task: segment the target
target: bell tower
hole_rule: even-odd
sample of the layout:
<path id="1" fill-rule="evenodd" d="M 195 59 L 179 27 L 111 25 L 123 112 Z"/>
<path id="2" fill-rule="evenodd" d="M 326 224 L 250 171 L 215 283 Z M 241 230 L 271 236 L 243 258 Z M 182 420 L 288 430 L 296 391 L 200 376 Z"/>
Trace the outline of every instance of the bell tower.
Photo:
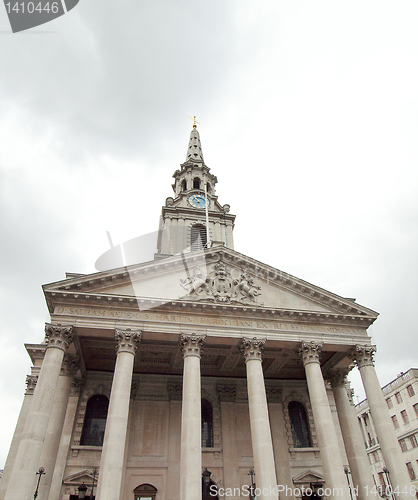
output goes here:
<path id="1" fill-rule="evenodd" d="M 233 231 L 235 216 L 229 213 L 230 208 L 228 204 L 221 206 L 216 195 L 216 189 L 217 177 L 211 173 L 204 161 L 200 138 L 195 121 L 190 136 L 185 162 L 173 174 L 174 182 L 172 186 L 174 193 L 174 197 L 168 197 L 162 209 L 156 259 L 168 257 L 183 252 L 192 252 L 215 246 L 222 245 L 233 249 Z"/>

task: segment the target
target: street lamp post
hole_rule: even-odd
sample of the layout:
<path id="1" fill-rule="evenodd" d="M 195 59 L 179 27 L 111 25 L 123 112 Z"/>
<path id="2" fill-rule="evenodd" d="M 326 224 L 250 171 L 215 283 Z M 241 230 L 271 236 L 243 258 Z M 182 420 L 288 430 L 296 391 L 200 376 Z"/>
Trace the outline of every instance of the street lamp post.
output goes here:
<path id="1" fill-rule="evenodd" d="M 84 500 L 86 495 L 87 487 L 84 483 L 78 487 L 78 496 L 79 500 Z"/>
<path id="2" fill-rule="evenodd" d="M 345 466 L 344 471 L 346 475 L 349 489 L 351 498 L 351 500 L 353 500 L 353 495 L 351 486 L 349 478 L 349 474 L 351 474 L 351 473 L 348 467 L 346 467 Z"/>
<path id="3" fill-rule="evenodd" d="M 251 477 L 251 481 L 250 492 L 251 500 L 255 500 L 256 496 L 255 495 L 255 487 L 254 476 L 256 475 L 253 466 L 249 471 L 248 475 L 252 476 Z"/>
<path id="4" fill-rule="evenodd" d="M 210 479 L 211 473 L 206 467 L 202 473 L 204 485 L 205 491 L 205 498 L 207 495 L 207 488 L 210 483 Z"/>
<path id="5" fill-rule="evenodd" d="M 45 474 L 45 469 L 42 467 L 40 467 L 36 474 L 36 475 L 40 475 L 39 476 L 35 493 L 34 494 L 34 500 L 36 500 L 36 499 L 38 495 L 39 486 L 41 478 L 41 476 Z"/>
<path id="6" fill-rule="evenodd" d="M 95 480 L 96 476 L 98 473 L 98 468 L 94 468 L 92 471 L 93 475 L 93 481 L 91 495 L 91 500 L 93 500 L 94 496 L 94 492 Z"/>

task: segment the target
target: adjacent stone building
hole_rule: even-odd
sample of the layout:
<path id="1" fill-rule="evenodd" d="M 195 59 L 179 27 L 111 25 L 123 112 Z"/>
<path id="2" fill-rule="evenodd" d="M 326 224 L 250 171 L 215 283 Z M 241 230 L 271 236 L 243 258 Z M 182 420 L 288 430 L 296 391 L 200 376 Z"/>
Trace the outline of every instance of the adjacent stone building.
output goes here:
<path id="1" fill-rule="evenodd" d="M 382 393 L 387 405 L 387 410 L 392 422 L 398 441 L 402 456 L 402 462 L 409 475 L 411 488 L 418 490 L 418 369 L 411 368 L 406 373 L 401 373 L 398 377 L 382 388 Z M 385 464 L 367 398 L 355 406 L 356 410 L 375 483 L 384 494 L 388 488 L 391 475 L 385 472 Z"/>
<path id="2" fill-rule="evenodd" d="M 186 160 L 174 174 L 174 196 L 167 199 L 163 208 L 156 253 L 154 260 L 87 275 L 69 274 L 66 279 L 43 286 L 50 317 L 41 343 L 25 345 L 34 367 L 27 379 L 27 389 L 0 487 L 0 499 L 27 500 L 33 496 L 39 478 L 38 500 L 76 500 L 86 494 L 99 500 L 194 500 L 213 498 L 247 498 L 250 493 L 259 499 L 280 498 L 351 498 L 347 478 L 352 487 L 358 487 L 358 499 L 366 499 L 374 486 L 363 438 L 346 386 L 346 375 L 355 363 L 360 370 L 381 450 L 394 483 L 404 486 L 410 482 L 373 365 L 374 348 L 366 331 L 378 314 L 352 299 L 341 297 L 233 250 L 234 217 L 228 205 L 219 204 L 215 190 L 217 180 L 205 164 L 196 125 L 191 132 Z M 410 498 L 409 491 L 400 498 Z"/>

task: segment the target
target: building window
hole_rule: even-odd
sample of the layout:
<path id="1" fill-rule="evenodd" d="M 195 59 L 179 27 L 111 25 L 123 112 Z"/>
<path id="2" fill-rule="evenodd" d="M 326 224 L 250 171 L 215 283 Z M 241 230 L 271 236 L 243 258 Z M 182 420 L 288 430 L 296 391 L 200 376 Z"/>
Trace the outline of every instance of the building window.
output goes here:
<path id="1" fill-rule="evenodd" d="M 418 403 L 417 403 L 413 405 L 413 407 L 415 411 L 416 416 L 418 417 Z"/>
<path id="2" fill-rule="evenodd" d="M 395 393 L 395 397 L 398 404 L 402 403 L 403 400 L 402 399 L 400 392 L 396 392 L 398 393 Z"/>
<path id="3" fill-rule="evenodd" d="M 390 397 L 386 399 L 386 402 L 389 409 L 393 408 L 393 403 Z"/>
<path id="4" fill-rule="evenodd" d="M 409 476 L 411 480 L 415 480 L 416 478 L 415 472 L 411 463 L 412 462 L 408 462 L 407 464 L 406 462 L 407 471 L 408 469 Z"/>
<path id="5" fill-rule="evenodd" d="M 207 183 L 206 187 L 208 195 L 210 192 L 211 194 L 211 187 L 210 183 Z"/>
<path id="6" fill-rule="evenodd" d="M 207 235 L 206 228 L 202 225 L 197 224 L 191 227 L 191 250 L 192 252 L 201 250 L 205 248 L 207 244 Z"/>
<path id="7" fill-rule="evenodd" d="M 416 436 L 414 435 L 412 436 L 410 436 L 410 441 L 413 448 L 417 447 L 418 446 L 418 442 Z"/>
<path id="8" fill-rule="evenodd" d="M 409 420 L 406 410 L 402 410 L 404 411 L 401 411 L 401 415 L 404 423 L 405 424 L 409 423 Z"/>
<path id="9" fill-rule="evenodd" d="M 181 189 L 182 191 L 186 191 L 187 189 L 187 181 L 185 180 L 183 180 L 181 185 Z"/>
<path id="10" fill-rule="evenodd" d="M 213 410 L 212 405 L 207 399 L 202 399 L 201 406 L 202 431 L 202 447 L 213 447 Z"/>
<path id="11" fill-rule="evenodd" d="M 109 401 L 107 397 L 103 395 L 93 395 L 87 403 L 86 411 L 80 445 L 89 446 L 102 446 L 104 437 Z"/>
<path id="12" fill-rule="evenodd" d="M 197 176 L 195 179 L 194 177 L 193 184 L 193 189 L 200 189 L 200 180 Z"/>
<path id="13" fill-rule="evenodd" d="M 393 424 L 395 428 L 395 429 L 400 427 L 399 426 L 399 425 L 396 415 L 395 415 L 391 417 Z"/>
<path id="14" fill-rule="evenodd" d="M 408 395 L 411 397 L 413 397 L 415 394 L 414 390 L 412 385 L 408 385 L 407 388 Z"/>
<path id="15" fill-rule="evenodd" d="M 407 445 L 405 439 L 401 439 L 399 442 L 399 444 L 401 448 L 402 452 L 408 451 L 407 450 Z"/>
<path id="16" fill-rule="evenodd" d="M 308 420 L 305 408 L 300 402 L 295 401 L 291 401 L 288 406 L 289 417 L 290 419 L 292 436 L 293 440 L 293 444 L 295 448 L 301 448 L 312 447 L 312 440 L 309 428 Z"/>

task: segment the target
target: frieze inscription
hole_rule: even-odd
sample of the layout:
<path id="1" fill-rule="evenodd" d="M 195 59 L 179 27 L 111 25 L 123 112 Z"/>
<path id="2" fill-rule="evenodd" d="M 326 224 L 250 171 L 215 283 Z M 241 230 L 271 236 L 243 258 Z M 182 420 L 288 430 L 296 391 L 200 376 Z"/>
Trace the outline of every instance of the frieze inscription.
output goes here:
<path id="1" fill-rule="evenodd" d="M 132 311 L 118 311 L 103 309 L 76 307 L 72 307 L 56 306 L 54 313 L 56 315 L 62 315 L 86 317 L 110 319 L 119 319 L 152 322 L 172 323 L 182 325 L 203 325 L 255 330 L 312 333 L 339 334 L 345 335 L 366 336 L 367 332 L 361 329 L 328 326 L 324 325 L 314 325 L 290 323 L 266 320 L 262 321 L 215 317 L 186 315 L 178 314 L 159 314 L 150 312 Z"/>

